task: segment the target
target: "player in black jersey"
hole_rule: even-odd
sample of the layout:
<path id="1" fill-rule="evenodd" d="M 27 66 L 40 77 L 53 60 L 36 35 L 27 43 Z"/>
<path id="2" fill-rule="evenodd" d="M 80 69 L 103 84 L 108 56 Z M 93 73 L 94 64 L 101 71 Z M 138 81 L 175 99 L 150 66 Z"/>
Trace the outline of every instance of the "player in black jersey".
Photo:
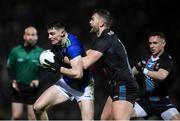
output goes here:
<path id="1" fill-rule="evenodd" d="M 97 35 L 97 39 L 91 49 L 87 51 L 87 56 L 83 58 L 83 64 L 84 68 L 87 68 L 94 64 L 97 60 L 102 59 L 103 64 L 105 69 L 108 74 L 109 80 L 109 85 L 111 89 L 110 93 L 103 110 L 101 117 L 102 120 L 112 119 L 121 120 L 127 120 L 129 119 L 133 109 L 133 105 L 137 97 L 138 91 L 138 87 L 136 82 L 132 75 L 131 70 L 128 59 L 127 53 L 124 46 L 120 40 L 117 36 L 110 28 L 112 21 L 111 13 L 106 10 L 102 9 L 98 9 L 96 10 L 95 10 L 91 18 L 90 23 L 91 29 L 90 33 L 94 33 Z"/>
<path id="2" fill-rule="evenodd" d="M 173 60 L 164 50 L 166 43 L 164 34 L 161 32 L 154 32 L 149 35 L 148 41 L 150 52 L 150 54 L 143 57 L 141 61 L 137 64 L 136 63 L 134 68 L 133 69 L 133 73 L 137 75 L 140 71 L 142 75 L 143 73 L 143 80 L 139 83 L 143 83 L 145 87 L 144 89 L 145 91 L 141 96 L 140 100 L 138 100 L 135 104 L 134 108 L 135 112 L 133 113 L 133 117 L 144 117 L 148 116 L 152 113 L 155 113 L 160 117 L 165 120 L 179 120 L 179 113 L 172 103 L 171 102 L 168 95 L 168 85 L 167 85 L 169 81 L 172 82 L 171 75 L 172 70 L 173 66 Z"/>

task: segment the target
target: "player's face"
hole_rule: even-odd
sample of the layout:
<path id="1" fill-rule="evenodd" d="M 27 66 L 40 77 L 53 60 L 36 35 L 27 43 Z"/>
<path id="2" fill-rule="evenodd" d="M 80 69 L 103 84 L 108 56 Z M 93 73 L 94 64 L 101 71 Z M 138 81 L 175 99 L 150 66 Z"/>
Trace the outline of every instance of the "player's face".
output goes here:
<path id="1" fill-rule="evenodd" d="M 51 44 L 57 44 L 61 42 L 63 37 L 64 37 L 64 30 L 62 29 L 56 29 L 52 28 L 54 29 L 48 29 L 48 37 L 51 41 Z"/>
<path id="2" fill-rule="evenodd" d="M 34 45 L 37 43 L 38 36 L 37 35 L 37 30 L 35 28 L 31 27 L 27 28 L 26 27 L 24 34 L 23 38 L 24 38 L 26 44 L 33 46 Z"/>
<path id="3" fill-rule="evenodd" d="M 98 33 L 99 31 L 100 23 L 100 19 L 99 15 L 95 13 L 96 14 L 93 14 L 89 23 L 91 28 L 90 32 L 93 33 Z"/>
<path id="4" fill-rule="evenodd" d="M 165 44 L 165 40 L 162 39 L 158 36 L 151 36 L 149 39 L 149 46 L 150 50 L 153 55 L 157 55 L 164 50 Z"/>

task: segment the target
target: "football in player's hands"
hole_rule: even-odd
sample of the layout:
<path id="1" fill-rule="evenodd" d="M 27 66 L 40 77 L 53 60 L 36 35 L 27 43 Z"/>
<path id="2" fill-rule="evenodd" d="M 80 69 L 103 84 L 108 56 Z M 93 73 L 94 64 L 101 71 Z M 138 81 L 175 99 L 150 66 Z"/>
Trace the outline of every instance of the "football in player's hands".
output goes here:
<path id="1" fill-rule="evenodd" d="M 56 61 L 54 59 L 55 55 L 52 51 L 51 53 L 51 50 L 45 50 L 40 54 L 39 59 L 40 63 L 42 67 L 46 68 L 47 65 L 48 67 L 48 63 L 45 62 L 46 59 L 47 61 L 53 63 Z M 45 65 L 45 66 L 44 67 L 44 65 Z"/>

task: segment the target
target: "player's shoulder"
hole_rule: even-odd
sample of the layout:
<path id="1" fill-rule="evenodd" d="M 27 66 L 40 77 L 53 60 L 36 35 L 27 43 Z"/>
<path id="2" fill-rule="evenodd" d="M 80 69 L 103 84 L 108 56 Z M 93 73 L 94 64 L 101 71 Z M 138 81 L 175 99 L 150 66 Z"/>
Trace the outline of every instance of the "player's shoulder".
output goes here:
<path id="1" fill-rule="evenodd" d="M 103 42 L 111 40 L 115 33 L 113 31 L 109 30 L 104 30 L 101 34 L 101 36 L 96 39 L 99 41 L 105 41 Z"/>
<path id="2" fill-rule="evenodd" d="M 41 51 L 45 50 L 41 47 L 37 45 L 35 46 L 36 50 Z"/>
<path id="3" fill-rule="evenodd" d="M 69 39 L 71 41 L 78 40 L 78 37 L 75 35 L 71 33 L 68 33 L 67 39 Z"/>
<path id="4" fill-rule="evenodd" d="M 167 53 L 163 53 L 160 57 L 159 61 L 162 65 L 163 64 L 167 66 L 168 65 L 172 65 L 173 64 L 173 60 L 171 56 Z"/>
<path id="5" fill-rule="evenodd" d="M 160 56 L 161 59 L 166 60 L 173 60 L 172 56 L 169 54 L 165 52 Z"/>
<path id="6" fill-rule="evenodd" d="M 14 47 L 13 46 L 12 51 L 16 51 L 22 49 L 22 45 L 18 45 Z"/>
<path id="7" fill-rule="evenodd" d="M 80 41 L 79 41 L 77 36 L 73 34 L 69 33 L 68 34 L 66 44 L 67 47 L 74 45 L 79 45 Z"/>

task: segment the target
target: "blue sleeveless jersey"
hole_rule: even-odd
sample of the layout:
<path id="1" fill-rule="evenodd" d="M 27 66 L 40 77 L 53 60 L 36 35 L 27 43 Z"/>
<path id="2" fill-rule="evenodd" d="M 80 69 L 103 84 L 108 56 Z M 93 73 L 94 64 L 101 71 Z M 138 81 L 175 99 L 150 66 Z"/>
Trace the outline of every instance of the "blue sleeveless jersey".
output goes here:
<path id="1" fill-rule="evenodd" d="M 70 60 L 80 55 L 82 57 L 84 57 L 86 54 L 85 50 L 80 42 L 77 37 L 69 33 L 68 32 L 67 40 L 64 47 L 62 48 L 62 52 L 64 56 L 67 56 Z M 80 79 L 76 79 L 68 77 L 64 75 L 63 74 L 63 78 L 67 84 L 73 88 L 74 88 L 81 91 L 84 90 L 85 87 L 91 83 L 89 82 L 93 79 L 92 78 L 90 74 L 90 71 L 88 70 L 84 70 L 83 73 L 83 77 Z"/>

